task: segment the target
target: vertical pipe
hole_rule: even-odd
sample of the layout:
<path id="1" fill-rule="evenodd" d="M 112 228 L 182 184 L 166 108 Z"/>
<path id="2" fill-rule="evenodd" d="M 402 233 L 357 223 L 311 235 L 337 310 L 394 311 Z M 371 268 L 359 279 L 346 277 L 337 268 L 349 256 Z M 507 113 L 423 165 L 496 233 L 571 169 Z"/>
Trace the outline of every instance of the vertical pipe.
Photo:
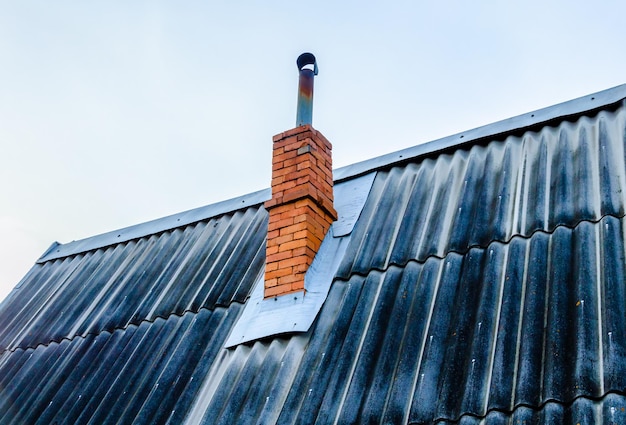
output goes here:
<path id="1" fill-rule="evenodd" d="M 314 55 L 310 53 L 303 53 L 298 58 L 296 62 L 299 70 L 299 80 L 298 95 L 297 110 L 296 127 L 308 124 L 312 125 L 313 99 L 314 76 L 318 74 L 318 70 L 316 60 Z"/>

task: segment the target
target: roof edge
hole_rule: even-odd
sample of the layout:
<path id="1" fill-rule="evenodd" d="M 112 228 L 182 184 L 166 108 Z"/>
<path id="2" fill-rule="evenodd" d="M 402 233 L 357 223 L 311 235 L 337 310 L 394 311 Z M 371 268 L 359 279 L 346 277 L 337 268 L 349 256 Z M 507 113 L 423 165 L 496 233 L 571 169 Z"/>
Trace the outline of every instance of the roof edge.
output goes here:
<path id="1" fill-rule="evenodd" d="M 35 263 L 41 263 L 120 243 L 169 230 L 246 208 L 261 204 L 271 198 L 271 189 L 264 189 L 255 192 L 220 202 L 197 208 L 150 221 L 64 244 L 54 243 Z"/>
<path id="2" fill-rule="evenodd" d="M 626 83 L 615 87 L 558 104 L 523 114 L 439 139 L 339 168 L 333 171 L 335 183 L 351 178 L 418 158 L 439 153 L 443 151 L 464 146 L 486 138 L 515 132 L 534 127 L 563 118 L 582 115 L 591 111 L 602 109 L 626 99 Z"/>

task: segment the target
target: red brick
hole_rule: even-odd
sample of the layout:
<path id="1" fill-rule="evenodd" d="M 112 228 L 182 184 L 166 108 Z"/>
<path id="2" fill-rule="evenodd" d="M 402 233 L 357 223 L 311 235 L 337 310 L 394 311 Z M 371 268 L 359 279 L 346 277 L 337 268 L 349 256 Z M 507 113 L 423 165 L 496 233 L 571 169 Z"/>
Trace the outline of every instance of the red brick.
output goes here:
<path id="1" fill-rule="evenodd" d="M 286 218 L 280 220 L 276 222 L 269 223 L 268 228 L 269 231 L 276 230 L 293 224 L 295 219 L 291 218 Z"/>
<path id="2" fill-rule="evenodd" d="M 305 273 L 308 268 L 312 262 L 312 260 L 298 265 L 293 266 L 293 270 L 292 268 L 293 273 Z"/>
<path id="3" fill-rule="evenodd" d="M 308 199 L 304 198 L 306 199 L 301 199 L 296 201 L 296 207 L 311 207 L 314 211 L 317 207 L 314 202 L 313 202 L 309 199 Z"/>
<path id="4" fill-rule="evenodd" d="M 278 149 L 283 149 L 283 152 L 287 150 L 293 150 L 288 148 L 294 144 L 300 143 L 297 139 L 297 137 L 290 137 L 273 143 L 273 152 Z"/>
<path id="5" fill-rule="evenodd" d="M 270 271 L 266 271 L 265 276 L 265 280 L 271 279 L 278 278 L 280 283 L 280 278 L 286 276 L 292 275 L 293 271 L 292 267 L 284 268 L 279 267 L 277 270 Z"/>
<path id="6" fill-rule="evenodd" d="M 294 152 L 297 156 L 297 150 L 306 145 L 306 141 L 300 140 L 295 141 L 297 142 L 289 143 L 285 144 L 284 148 L 286 152 Z"/>
<path id="7" fill-rule="evenodd" d="M 292 251 L 283 251 L 275 254 L 269 255 L 266 258 L 266 262 L 268 263 L 276 261 L 285 260 L 283 259 L 289 258 L 293 255 Z"/>
<path id="8" fill-rule="evenodd" d="M 285 234 L 273 239 L 276 245 L 280 245 L 290 241 L 294 240 L 294 236 L 293 233 L 287 233 Z M 284 229 L 280 229 L 281 233 Z"/>
<path id="9" fill-rule="evenodd" d="M 269 211 L 272 208 L 279 204 L 278 198 L 273 197 L 271 200 L 265 202 L 264 204 L 264 208 Z M 270 213 L 270 222 L 272 219 L 272 217 Z"/>
<path id="10" fill-rule="evenodd" d="M 300 273 L 298 274 L 291 274 L 284 276 L 278 278 L 278 283 L 279 285 L 286 284 L 290 284 L 296 282 L 305 280 L 304 279 L 304 275 Z"/>
<path id="11" fill-rule="evenodd" d="M 289 218 L 293 218 L 299 216 L 313 213 L 313 210 L 308 207 L 295 207 L 295 204 L 292 208 L 280 213 L 279 217 L 282 219 Z"/>
<path id="12" fill-rule="evenodd" d="M 273 286 L 269 287 L 266 286 L 264 294 L 264 297 L 267 298 L 276 296 L 292 292 L 291 285 L 281 285 L 277 286 Z"/>
<path id="13" fill-rule="evenodd" d="M 305 222 L 299 222 L 301 223 L 293 224 L 294 225 L 284 227 L 280 229 L 280 235 L 283 236 L 287 235 L 291 235 L 292 239 L 297 239 L 292 235 L 295 233 L 302 230 L 306 230 L 308 228 L 308 224 Z"/>
<path id="14" fill-rule="evenodd" d="M 280 215 L 275 214 L 271 213 L 269 215 L 269 223 L 275 223 L 281 220 L 281 219 Z M 271 201 L 267 201 L 266 204 L 270 202 Z"/>
<path id="15" fill-rule="evenodd" d="M 274 186 L 281 184 L 285 181 L 285 177 L 283 176 L 280 176 L 272 178 L 271 185 L 272 183 L 272 188 L 274 188 Z"/>
<path id="16" fill-rule="evenodd" d="M 285 179 L 287 180 L 283 182 L 272 187 L 272 191 L 275 193 L 281 192 L 285 192 L 297 186 L 296 181 L 289 179 Z"/>
<path id="17" fill-rule="evenodd" d="M 295 240 L 288 242 L 279 245 L 279 253 L 281 252 L 290 251 L 294 249 L 299 248 L 306 246 L 307 246 L 307 240 L 305 239 L 298 239 L 300 240 Z"/>
<path id="18" fill-rule="evenodd" d="M 311 190 L 310 189 L 305 187 L 303 189 L 302 184 L 301 186 L 289 190 L 289 192 L 284 194 L 283 198 L 284 202 L 288 202 L 293 200 L 297 200 L 305 197 L 310 195 L 311 194 Z"/>
<path id="19" fill-rule="evenodd" d="M 298 216 L 294 217 L 294 223 L 299 223 L 307 220 L 307 216 L 305 215 L 300 215 L 302 216 Z"/>
<path id="20" fill-rule="evenodd" d="M 294 257 L 283 260 L 278 263 L 278 267 L 279 269 L 286 268 L 290 268 L 290 269 L 295 266 L 306 264 L 311 260 L 305 256 L 297 256 L 299 257 Z M 295 268 L 293 271 L 295 272 Z"/>
<path id="21" fill-rule="evenodd" d="M 306 238 L 307 234 L 308 234 L 308 230 L 301 230 L 301 231 L 294 233 L 293 236 L 294 239 Z"/>
<path id="22" fill-rule="evenodd" d="M 315 165 L 315 159 L 311 158 L 309 158 L 306 160 L 298 162 L 297 166 L 297 170 L 299 171 L 305 169 L 310 169 L 312 165 Z"/>
<path id="23" fill-rule="evenodd" d="M 284 176 L 285 181 L 294 181 L 294 182 L 299 178 L 301 173 L 297 171 L 297 167 L 296 166 L 293 166 L 285 168 L 279 172 L 286 171 L 286 172 L 280 175 Z"/>
<path id="24" fill-rule="evenodd" d="M 289 206 L 284 204 L 281 204 L 273 206 L 271 212 L 270 217 L 270 221 L 273 219 L 278 220 L 281 213 L 289 210 Z"/>
<path id="25" fill-rule="evenodd" d="M 286 151 L 288 152 L 281 153 L 274 156 L 273 156 L 272 160 L 272 164 L 277 164 L 282 163 L 287 160 L 294 158 L 298 155 L 296 151 Z"/>
<path id="26" fill-rule="evenodd" d="M 301 248 L 297 248 L 293 250 L 293 254 L 291 255 L 295 256 L 306 255 L 311 257 L 312 259 L 315 255 L 315 251 L 314 251 L 307 247 L 303 247 Z"/>
<path id="27" fill-rule="evenodd" d="M 296 184 L 299 186 L 304 185 L 314 180 L 316 178 L 315 177 L 308 174 L 306 174 L 301 176 L 296 180 Z"/>
<path id="28" fill-rule="evenodd" d="M 266 299 L 281 296 L 288 295 L 293 296 L 292 294 L 302 293 L 304 289 L 303 284 L 299 285 L 286 284 L 275 287 L 271 288 L 271 290 L 266 291 L 265 296 Z"/>
<path id="29" fill-rule="evenodd" d="M 302 291 L 305 289 L 304 284 L 304 278 L 303 280 L 296 282 L 292 283 L 291 286 L 291 292 L 297 292 Z"/>
<path id="30" fill-rule="evenodd" d="M 282 163 L 284 167 L 294 166 L 295 164 L 296 168 L 297 169 L 298 169 L 298 165 L 301 161 L 301 160 L 297 155 L 296 157 L 286 160 Z"/>
<path id="31" fill-rule="evenodd" d="M 289 180 L 289 174 L 297 171 L 297 169 L 295 165 L 291 165 L 293 166 L 284 167 L 274 172 L 272 177 L 274 178 L 282 176 L 285 176 L 285 180 Z"/>
<path id="32" fill-rule="evenodd" d="M 321 241 L 318 240 L 312 236 L 311 237 L 306 239 L 306 246 L 310 248 L 315 252 L 317 252 L 318 251 L 321 244 Z"/>

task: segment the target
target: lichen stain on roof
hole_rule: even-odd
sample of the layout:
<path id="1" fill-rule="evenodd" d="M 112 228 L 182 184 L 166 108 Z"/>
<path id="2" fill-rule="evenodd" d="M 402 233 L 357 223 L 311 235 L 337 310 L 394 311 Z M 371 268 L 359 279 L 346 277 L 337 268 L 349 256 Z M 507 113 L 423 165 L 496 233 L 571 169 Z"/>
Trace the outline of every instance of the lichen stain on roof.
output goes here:
<path id="1" fill-rule="evenodd" d="M 126 230 L 124 240 L 109 242 L 111 235 L 57 247 L 41 259 L 0 306 L 0 424 L 39 423 L 394 423 L 487 424 L 514 423 L 626 423 L 626 328 L 625 193 L 626 87 L 621 87 L 499 123 L 445 139 L 338 170 L 335 177 L 340 183 L 370 173 L 374 176 L 361 213 L 344 235 L 348 243 L 323 305 L 307 332 L 287 333 L 225 348 L 224 344 L 243 311 L 254 283 L 263 275 L 267 214 L 262 205 L 266 194 L 253 194 L 254 201 L 185 213 L 190 218 L 176 224 L 175 218 Z"/>

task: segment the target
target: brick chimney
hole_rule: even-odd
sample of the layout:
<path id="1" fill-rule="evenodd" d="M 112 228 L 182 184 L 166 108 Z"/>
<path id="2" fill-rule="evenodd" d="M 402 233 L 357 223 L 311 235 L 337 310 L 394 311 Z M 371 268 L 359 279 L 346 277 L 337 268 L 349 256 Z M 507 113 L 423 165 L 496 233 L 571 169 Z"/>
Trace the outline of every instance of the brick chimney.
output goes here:
<path id="1" fill-rule="evenodd" d="M 267 240 L 264 297 L 268 298 L 290 293 L 304 291 L 304 276 L 332 222 L 338 217 L 333 205 L 332 146 L 323 135 L 311 126 L 312 112 L 313 78 L 317 73 L 317 66 L 314 55 L 306 52 L 298 58 L 297 63 L 300 74 L 298 101 L 297 127 L 273 137 L 272 182 L 272 198 L 264 204 L 269 214 L 269 223 Z"/>

